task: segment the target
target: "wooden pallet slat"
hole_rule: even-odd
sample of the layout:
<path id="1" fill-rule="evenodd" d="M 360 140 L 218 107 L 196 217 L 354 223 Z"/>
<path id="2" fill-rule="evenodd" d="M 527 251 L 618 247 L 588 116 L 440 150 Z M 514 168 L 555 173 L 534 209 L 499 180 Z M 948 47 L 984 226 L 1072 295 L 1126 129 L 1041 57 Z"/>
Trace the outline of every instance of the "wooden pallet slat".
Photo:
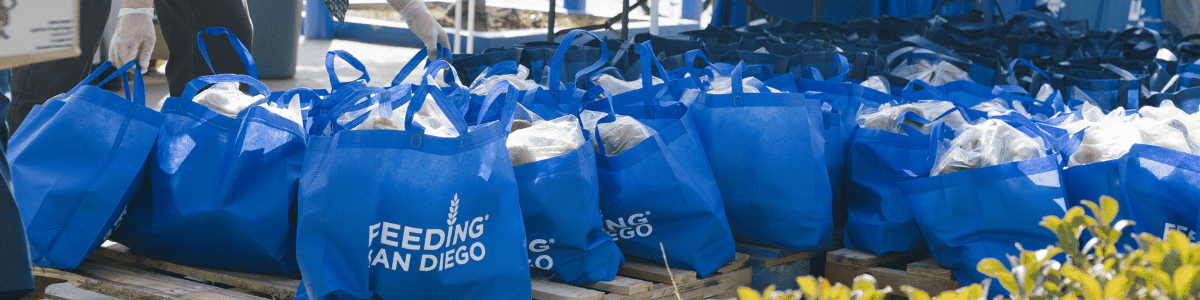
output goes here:
<path id="1" fill-rule="evenodd" d="M 216 299 L 239 300 L 258 300 L 263 298 L 236 292 L 200 283 L 127 267 L 97 263 L 88 259 L 75 270 L 81 275 L 124 286 L 116 296 L 123 298 L 176 299 Z M 105 293 L 105 289 L 98 292 Z"/>
<path id="2" fill-rule="evenodd" d="M 533 299 L 542 300 L 598 300 L 603 299 L 605 294 L 602 292 L 560 283 L 551 282 L 539 279 L 532 280 L 533 295 Z"/>
<path id="3" fill-rule="evenodd" d="M 867 252 L 846 248 L 831 251 L 828 255 L 828 261 L 846 265 L 850 265 L 864 267 L 872 267 L 913 256 L 910 254 L 898 253 L 894 253 L 884 256 L 877 256 Z"/>
<path id="4" fill-rule="evenodd" d="M 668 271 L 666 267 L 660 265 L 637 262 L 626 262 L 626 264 L 619 269 L 618 274 L 620 275 L 658 282 L 670 283 L 674 282 L 678 284 L 694 281 L 697 279 L 697 275 L 694 271 L 672 268 Z"/>
<path id="5" fill-rule="evenodd" d="M 41 278 L 68 285 L 56 287 L 47 298 L 79 300 L 121 299 L 192 299 L 255 300 L 267 298 L 292 299 L 300 281 L 277 276 L 226 271 L 178 264 L 138 256 L 122 245 L 110 242 L 97 249 L 78 269 L 67 271 L 38 268 L 35 273 Z M 632 300 L 675 299 L 676 290 L 684 299 L 727 299 L 736 296 L 736 287 L 749 285 L 752 273 L 749 262 L 754 259 L 749 254 L 737 253 L 734 259 L 708 277 L 701 279 L 695 271 L 664 267 L 661 263 L 627 262 L 613 280 L 576 286 L 536 279 L 531 282 L 533 299 L 541 300 L 589 300 L 612 299 Z M 91 292 L 107 295 L 102 297 L 81 296 Z"/>
<path id="6" fill-rule="evenodd" d="M 878 286 L 891 286 L 893 295 L 904 295 L 900 290 L 900 286 L 912 286 L 934 294 L 959 288 L 959 284 L 952 276 L 950 270 L 942 268 L 931 258 L 926 258 L 906 264 L 906 270 L 891 269 L 880 265 L 920 258 L 920 256 L 911 254 L 894 254 L 881 257 L 865 252 L 849 249 L 839 249 L 828 254 L 825 275 L 830 281 L 848 285 L 852 284 L 854 278 L 864 274 L 868 274 L 874 277 Z"/>
<path id="7" fill-rule="evenodd" d="M 743 268 L 748 262 L 751 258 L 751 256 L 743 253 L 735 253 L 735 257 L 734 260 L 716 271 L 715 273 L 720 274 L 724 274 L 732 272 Z"/>
<path id="8" fill-rule="evenodd" d="M 653 287 L 653 283 L 651 282 L 621 276 L 617 276 L 611 281 L 604 281 L 583 285 L 581 286 L 622 295 L 632 295 L 638 293 L 649 291 Z"/>
<path id="9" fill-rule="evenodd" d="M 931 257 L 917 262 L 911 263 L 906 266 L 907 273 L 913 275 L 938 278 L 953 278 L 953 270 L 942 267 L 936 260 Z"/>
<path id="10" fill-rule="evenodd" d="M 106 242 L 92 254 L 94 256 L 146 267 L 191 277 L 201 280 L 215 282 L 264 294 L 281 299 L 291 299 L 295 297 L 295 293 L 300 284 L 300 280 L 277 276 L 260 274 L 219 270 L 200 267 L 182 265 L 143 257 L 130 253 L 128 248 L 117 243 Z"/>

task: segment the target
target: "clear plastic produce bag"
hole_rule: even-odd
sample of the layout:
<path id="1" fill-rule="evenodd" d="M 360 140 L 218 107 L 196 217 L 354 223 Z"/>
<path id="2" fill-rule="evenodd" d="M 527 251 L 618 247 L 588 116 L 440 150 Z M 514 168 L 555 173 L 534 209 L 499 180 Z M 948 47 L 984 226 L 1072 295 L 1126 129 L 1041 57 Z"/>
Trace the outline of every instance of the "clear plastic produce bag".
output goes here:
<path id="1" fill-rule="evenodd" d="M 1046 148 L 1043 143 L 1003 121 L 997 120 L 988 120 L 978 124 L 970 126 L 950 142 L 946 149 L 940 152 L 930 175 L 935 176 L 965 170 L 975 169 L 1042 157 L 1046 155 Z"/>
<path id="2" fill-rule="evenodd" d="M 617 115 L 615 122 L 605 123 L 597 125 L 598 121 L 608 113 L 586 110 L 580 114 L 584 128 L 588 128 L 593 134 L 598 133 L 600 139 L 605 147 L 605 154 L 608 156 L 616 156 L 632 148 L 654 134 L 653 130 L 632 117 L 621 115 Z"/>
<path id="3" fill-rule="evenodd" d="M 565 115 L 552 120 L 543 120 L 522 106 L 518 106 L 517 111 L 518 117 L 513 123 L 512 132 L 509 136 L 506 144 L 513 166 L 549 159 L 578 149 L 585 141 L 578 118 L 573 115 Z"/>
<path id="4" fill-rule="evenodd" d="M 918 79 L 929 83 L 935 86 L 939 86 L 949 82 L 964 80 L 969 80 L 969 74 L 961 69 L 946 61 L 940 61 L 933 63 L 927 60 L 919 59 L 914 62 L 902 65 L 892 70 L 891 75 L 911 80 Z"/>
<path id="5" fill-rule="evenodd" d="M 900 125 L 905 124 L 926 134 L 930 133 L 927 124 L 908 120 L 901 122 L 900 119 L 905 113 L 912 112 L 927 120 L 935 121 L 941 120 L 955 130 L 968 124 L 964 117 L 956 111 L 946 114 L 954 108 L 954 104 L 946 101 L 928 100 L 923 100 L 913 103 L 898 104 L 886 103 L 877 108 L 863 107 L 857 117 L 858 124 L 865 128 L 879 129 L 901 134 L 908 134 Z"/>

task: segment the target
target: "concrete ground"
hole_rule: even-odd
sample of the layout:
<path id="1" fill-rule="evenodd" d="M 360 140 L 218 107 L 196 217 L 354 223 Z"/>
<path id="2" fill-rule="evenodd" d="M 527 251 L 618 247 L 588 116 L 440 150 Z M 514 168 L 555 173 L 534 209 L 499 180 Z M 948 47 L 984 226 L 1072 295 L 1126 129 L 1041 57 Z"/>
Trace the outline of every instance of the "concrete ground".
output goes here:
<path id="1" fill-rule="evenodd" d="M 330 83 L 324 62 L 326 53 L 331 50 L 346 50 L 363 63 L 371 79 L 371 86 L 387 86 L 402 66 L 410 60 L 420 49 L 404 47 L 372 44 L 354 41 L 342 40 L 308 40 L 301 37 L 295 77 L 288 79 L 265 79 L 261 80 L 273 91 L 283 91 L 299 87 L 305 87 L 315 89 L 329 89 Z M 148 106 L 158 108 L 169 93 L 166 79 L 161 72 L 154 72 L 145 77 Z M 340 59 L 335 62 L 336 73 L 342 81 L 353 80 L 362 74 Z M 260 64 L 268 58 L 256 57 Z"/>

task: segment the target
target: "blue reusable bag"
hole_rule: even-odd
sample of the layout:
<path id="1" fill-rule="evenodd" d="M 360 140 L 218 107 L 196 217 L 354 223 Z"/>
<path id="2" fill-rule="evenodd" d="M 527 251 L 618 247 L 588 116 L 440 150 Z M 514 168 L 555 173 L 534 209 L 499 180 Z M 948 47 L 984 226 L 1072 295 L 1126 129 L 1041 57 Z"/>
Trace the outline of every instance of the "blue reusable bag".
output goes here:
<path id="1" fill-rule="evenodd" d="M 110 66 L 107 62 L 60 99 L 53 99 L 29 116 L 13 135 L 8 145 L 8 162 L 11 166 L 15 199 L 28 239 L 30 257 L 34 266 L 53 268 L 75 268 L 106 239 L 125 213 L 128 205 L 144 184 L 145 165 L 163 120 L 162 114 L 146 107 L 141 73 L 135 62 L 128 63 L 97 84 L 101 85 L 133 69 L 135 79 L 131 89 L 126 81 L 126 98 L 88 84 Z"/>
<path id="2" fill-rule="evenodd" d="M 429 95 L 449 118 L 460 136 L 447 138 L 426 135 L 420 124 L 407 123 L 404 130 L 344 130 L 329 136 L 311 136 L 301 179 L 297 234 L 297 256 L 303 277 L 304 294 L 313 299 L 440 299 L 532 299 L 523 223 L 516 181 L 505 145 L 516 101 L 506 101 L 501 120 L 469 128 L 450 100 L 435 86 L 414 86 L 415 93 L 391 96 L 410 98 L 405 120 L 410 120 Z M 439 69 L 446 66 L 445 62 L 435 62 L 429 69 Z"/>
<path id="3" fill-rule="evenodd" d="M 296 89 L 274 99 L 265 99 L 241 111 L 236 118 L 225 116 L 193 101 L 197 91 L 209 84 L 235 82 L 249 84 L 252 93 L 267 96 L 271 91 L 260 82 L 246 75 L 223 74 L 200 77 L 189 83 L 180 98 L 167 98 L 161 110 L 166 117 L 149 164 L 151 194 L 132 203 L 125 225 L 113 238 L 142 256 L 185 264 L 232 270 L 285 275 L 297 270 L 294 253 L 294 227 L 289 220 L 296 197 L 298 180 L 306 148 L 303 125 L 259 104 L 285 109 L 295 94 L 311 102 L 317 95 L 310 90 Z"/>
<path id="4" fill-rule="evenodd" d="M 818 100 L 822 102 L 822 134 L 825 139 L 826 149 L 826 155 L 831 185 L 834 189 L 835 196 L 839 194 L 838 190 L 843 179 L 842 171 L 846 161 L 846 152 L 854 137 L 854 132 L 858 126 L 856 119 L 859 111 L 863 107 L 878 107 L 882 104 L 902 100 L 897 97 L 868 88 L 858 84 L 800 78 L 796 81 L 800 91 L 804 91 L 806 99 Z"/>
<path id="5" fill-rule="evenodd" d="M 820 130 L 822 119 L 820 101 L 805 99 L 804 94 L 788 93 L 744 93 L 740 63 L 732 72 L 732 94 L 689 93 L 680 100 L 692 110 L 698 132 L 724 200 L 726 211 L 735 239 L 744 242 L 798 251 L 829 247 L 832 243 L 833 203 L 828 171 L 826 167 L 825 142 Z"/>
<path id="6" fill-rule="evenodd" d="M 565 154 L 539 161 L 513 166 L 524 220 L 531 276 L 577 285 L 601 281 L 611 281 L 624 261 L 624 257 L 612 238 L 603 230 L 603 221 L 600 211 L 599 187 L 594 147 L 590 135 L 585 135 L 585 142 L 578 148 Z M 522 94 L 506 82 L 501 82 L 494 85 L 481 106 L 501 108 L 492 104 L 500 94 L 504 96 L 500 101 L 519 101 Z M 538 93 L 525 93 L 524 106 L 545 106 L 551 113 L 539 116 L 547 120 L 567 115 L 558 110 L 558 105 L 547 97 L 537 97 Z M 495 120 L 483 116 L 491 112 L 480 112 L 476 120 Z"/>
<path id="7" fill-rule="evenodd" d="M 900 182 L 900 186 L 931 253 L 941 265 L 953 268 L 954 277 L 964 286 L 981 282 L 988 277 L 976 270 L 977 263 L 984 258 L 999 258 L 1020 253 L 1014 244 L 1019 242 L 1024 249 L 1042 249 L 1057 242 L 1056 235 L 1038 224 L 1044 216 L 1052 215 L 1062 217 L 1066 211 L 1065 194 L 1060 173 L 1059 157 L 1055 154 L 1039 158 Z M 1004 289 L 998 284 L 991 284 L 989 296 L 1000 295 Z"/>
<path id="8" fill-rule="evenodd" d="M 1116 220 L 1130 219 L 1136 222 L 1132 227 L 1135 234 L 1149 233 L 1165 238 L 1167 230 L 1179 230 L 1193 242 L 1197 242 L 1197 216 L 1200 211 L 1200 158 L 1192 154 L 1150 145 L 1134 144 L 1119 166 L 1125 196 Z"/>
<path id="9" fill-rule="evenodd" d="M 935 124 L 930 134 L 924 134 L 905 124 L 901 124 L 907 134 L 901 134 L 872 128 L 859 128 L 856 132 L 848 153 L 846 165 L 845 205 L 848 212 L 848 218 L 844 232 L 846 248 L 869 251 L 879 256 L 895 253 L 907 253 L 925 249 L 926 245 L 899 184 L 906 180 L 927 177 L 934 164 L 939 144 L 948 129 L 941 122 Z M 911 112 L 904 114 L 911 116 Z"/>
<path id="10" fill-rule="evenodd" d="M 616 156 L 607 156 L 601 139 L 596 139 L 599 145 L 596 157 L 600 184 L 601 212 L 604 218 L 605 229 L 626 255 L 662 263 L 664 255 L 672 267 L 693 270 L 701 277 L 707 277 L 734 258 L 735 246 L 719 191 L 693 123 L 689 108 L 679 103 L 663 105 L 657 102 L 655 97 L 635 97 L 630 93 L 624 93 L 588 104 L 590 109 L 610 113 L 598 123 L 606 123 L 616 121 L 612 113 L 630 116 L 652 129 L 655 134 Z M 591 95 L 598 95 L 603 88 L 598 86 L 591 89 L 585 99 L 592 99 Z M 668 93 L 664 85 L 656 85 L 659 95 Z"/>

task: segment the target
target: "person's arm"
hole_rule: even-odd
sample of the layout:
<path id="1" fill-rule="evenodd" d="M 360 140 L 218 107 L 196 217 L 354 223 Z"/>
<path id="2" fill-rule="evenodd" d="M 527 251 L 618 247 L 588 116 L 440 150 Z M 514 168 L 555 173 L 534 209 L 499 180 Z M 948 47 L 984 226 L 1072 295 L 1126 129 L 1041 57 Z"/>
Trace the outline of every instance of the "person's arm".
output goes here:
<path id="1" fill-rule="evenodd" d="M 154 9 L 152 0 L 125 0 L 119 12 L 119 20 L 117 29 L 110 43 L 108 51 L 108 60 L 118 66 L 122 65 L 137 58 L 140 68 L 145 72 L 156 40 L 156 36 L 153 23 Z"/>
<path id="2" fill-rule="evenodd" d="M 388 3 L 401 14 L 411 31 L 421 39 L 427 49 L 429 60 L 433 60 L 437 54 L 437 44 L 441 43 L 442 47 L 449 48 L 450 46 L 447 35 L 442 27 L 437 22 L 430 13 L 422 0 L 388 0 Z"/>

